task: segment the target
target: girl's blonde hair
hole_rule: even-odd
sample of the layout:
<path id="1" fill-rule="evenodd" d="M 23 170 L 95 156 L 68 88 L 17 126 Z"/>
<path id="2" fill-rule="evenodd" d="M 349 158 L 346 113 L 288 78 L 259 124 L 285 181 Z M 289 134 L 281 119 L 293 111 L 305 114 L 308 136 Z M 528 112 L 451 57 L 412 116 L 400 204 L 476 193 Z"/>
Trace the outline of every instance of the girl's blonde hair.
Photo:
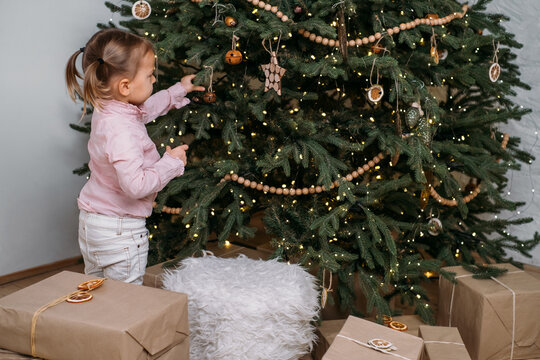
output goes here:
<path id="1" fill-rule="evenodd" d="M 84 101 L 83 117 L 86 112 L 88 102 L 95 108 L 101 109 L 99 100 L 113 99 L 114 95 L 111 85 L 111 79 L 121 77 L 134 78 L 140 61 L 149 51 L 153 51 L 153 46 L 150 41 L 137 35 L 118 29 L 112 28 L 99 31 L 90 38 L 85 47 L 77 51 L 70 57 L 66 66 L 66 84 L 70 96 L 75 102 L 77 95 Z M 83 54 L 82 61 L 83 76 L 76 70 L 76 59 L 81 52 Z M 83 86 L 82 91 L 77 79 L 83 79 Z"/>

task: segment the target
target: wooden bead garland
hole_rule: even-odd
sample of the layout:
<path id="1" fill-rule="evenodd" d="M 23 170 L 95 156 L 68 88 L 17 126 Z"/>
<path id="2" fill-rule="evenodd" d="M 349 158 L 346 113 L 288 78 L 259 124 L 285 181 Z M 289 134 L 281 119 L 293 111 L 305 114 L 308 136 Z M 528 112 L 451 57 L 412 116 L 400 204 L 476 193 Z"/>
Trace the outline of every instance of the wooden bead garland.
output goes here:
<path id="1" fill-rule="evenodd" d="M 279 195 L 290 195 L 295 196 L 325 192 L 327 187 L 318 185 L 314 187 L 298 189 L 283 189 L 261 184 L 254 181 L 247 180 L 234 173 L 225 175 L 220 181 L 220 183 L 226 181 L 234 181 L 256 190 Z M 344 176 L 347 181 L 351 181 L 364 173 L 384 159 L 385 154 L 379 153 L 378 155 L 356 170 Z M 442 205 L 451 206 L 457 206 L 458 202 L 454 199 L 450 200 L 443 197 L 431 186 L 430 189 L 430 195 Z M 463 198 L 465 203 L 467 203 L 474 199 L 480 192 L 480 187 L 478 184 L 472 192 Z M 180 214 L 182 208 L 174 208 L 163 206 L 161 211 L 170 214 Z M 501 149 L 506 149 L 510 136 L 506 132 L 501 143 Z M 338 179 L 331 184 L 330 190 L 340 185 L 341 179 Z M 157 202 L 153 202 L 153 208 L 157 206 Z"/>
<path id="2" fill-rule="evenodd" d="M 466 4 L 462 6 L 463 13 L 456 12 L 439 19 L 437 14 L 430 14 L 425 18 L 418 18 L 406 23 L 402 23 L 398 26 L 393 27 L 366 37 L 348 41 L 346 45 L 350 47 L 355 46 L 366 45 L 369 43 L 374 43 L 387 34 L 391 36 L 400 32 L 401 31 L 410 30 L 420 24 L 434 26 L 443 25 L 450 22 L 456 18 L 460 19 L 464 17 L 469 8 Z M 310 32 L 304 29 L 299 29 L 298 33 L 311 41 L 327 46 L 334 47 L 339 47 L 339 40 L 329 39 Z M 288 18 L 288 16 L 279 11 L 277 6 L 273 6 L 260 0 L 245 0 L 248 2 L 262 9 L 273 13 L 284 22 L 290 21 L 294 24 L 293 20 Z M 203 0 L 190 0 L 195 3 L 199 3 Z"/>
<path id="3" fill-rule="evenodd" d="M 227 181 L 234 181 L 246 187 L 273 194 L 295 196 L 319 193 L 327 190 L 324 185 L 320 186 L 319 185 L 308 188 L 307 187 L 301 188 L 282 188 L 261 184 L 244 178 L 235 173 L 225 175 L 220 181 L 220 183 Z M 343 182 L 343 178 L 349 181 L 351 181 L 364 173 L 384 159 L 386 155 L 382 153 L 379 153 L 365 164 L 354 171 L 335 181 L 330 185 L 330 189 L 337 187 Z M 170 214 L 180 214 L 182 208 L 171 208 L 164 205 L 161 211 Z M 154 201 L 153 205 L 154 209 L 158 204 Z"/>
<path id="4" fill-rule="evenodd" d="M 268 192 L 273 194 L 294 196 L 305 195 L 327 191 L 326 187 L 324 185 L 320 186 L 313 186 L 309 188 L 306 187 L 302 188 L 281 188 L 271 187 L 252 181 L 243 178 L 234 173 L 223 176 L 219 183 L 226 181 L 234 181 L 245 186 L 259 191 Z M 374 167 L 387 155 L 380 153 L 365 164 L 354 171 L 336 180 L 330 185 L 330 189 L 332 189 L 339 186 L 344 180 L 351 181 L 355 178 Z"/>
<path id="5" fill-rule="evenodd" d="M 430 192 L 431 196 L 442 205 L 451 206 L 457 206 L 458 202 L 454 199 L 450 200 L 443 197 L 437 193 L 433 186 L 430 186 Z M 471 191 L 469 195 L 465 196 L 463 199 L 465 203 L 467 203 L 474 199 L 480 192 L 480 185 L 476 185 L 475 189 Z M 509 134 L 505 132 L 503 139 L 501 143 L 501 148 L 505 150 L 509 140 Z"/>

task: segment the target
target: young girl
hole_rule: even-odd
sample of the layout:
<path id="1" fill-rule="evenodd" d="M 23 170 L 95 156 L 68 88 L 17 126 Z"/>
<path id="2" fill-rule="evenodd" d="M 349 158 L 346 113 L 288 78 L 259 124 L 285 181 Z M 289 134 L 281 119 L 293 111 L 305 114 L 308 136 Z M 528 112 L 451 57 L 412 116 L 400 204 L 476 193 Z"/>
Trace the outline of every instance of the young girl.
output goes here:
<path id="1" fill-rule="evenodd" d="M 151 214 L 153 202 L 157 193 L 172 179 L 183 174 L 186 161 L 187 144 L 170 149 L 169 145 L 161 158 L 144 125 L 174 108 L 181 108 L 190 102 L 185 96 L 190 91 L 203 91 L 204 87 L 192 85 L 193 75 L 183 77 L 180 82 L 151 96 L 154 82 L 155 58 L 152 44 L 142 37 L 117 29 L 108 29 L 97 32 L 85 46 L 71 56 L 66 67 L 66 84 L 73 101 L 78 94 L 84 100 L 84 113 L 88 102 L 94 107 L 90 137 L 88 145 L 91 175 L 78 197 L 79 215 L 79 244 L 84 261 L 86 274 L 134 283 L 141 285 L 146 266 L 148 250 L 148 232 L 145 226 L 145 218 Z M 83 77 L 75 68 L 76 59 L 82 53 Z M 77 82 L 77 78 L 83 79 L 82 90 Z"/>

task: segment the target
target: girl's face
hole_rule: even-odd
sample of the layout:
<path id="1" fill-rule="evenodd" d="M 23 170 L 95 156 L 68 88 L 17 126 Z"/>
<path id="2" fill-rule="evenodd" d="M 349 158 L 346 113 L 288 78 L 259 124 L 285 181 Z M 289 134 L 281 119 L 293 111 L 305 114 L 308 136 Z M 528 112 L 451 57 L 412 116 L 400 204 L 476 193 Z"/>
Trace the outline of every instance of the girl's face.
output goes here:
<path id="1" fill-rule="evenodd" d="M 153 51 L 148 51 L 141 60 L 136 74 L 130 83 L 131 90 L 127 100 L 130 104 L 139 105 L 145 102 L 150 96 L 153 90 L 153 84 L 157 81 L 154 75 L 155 67 L 155 57 Z"/>

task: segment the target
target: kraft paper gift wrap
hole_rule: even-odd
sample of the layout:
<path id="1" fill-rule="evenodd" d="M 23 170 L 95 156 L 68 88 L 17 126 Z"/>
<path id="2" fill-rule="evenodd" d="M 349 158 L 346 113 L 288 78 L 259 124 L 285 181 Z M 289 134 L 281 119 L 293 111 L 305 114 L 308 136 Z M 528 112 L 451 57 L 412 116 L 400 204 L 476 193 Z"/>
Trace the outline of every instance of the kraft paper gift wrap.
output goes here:
<path id="1" fill-rule="evenodd" d="M 424 355 L 423 360 L 471 360 L 466 348 L 457 328 L 453 327 L 446 327 L 421 325 L 418 331 L 420 336 L 424 341 Z"/>
<path id="2" fill-rule="evenodd" d="M 508 272 L 494 279 L 476 279 L 467 271 L 460 266 L 443 268 L 444 270 L 456 273 L 457 285 L 441 277 L 439 281 L 439 307 L 437 324 L 443 326 L 453 326 L 458 328 L 472 359 L 477 360 L 512 360 L 540 358 L 540 280 L 510 264 L 498 264 L 494 266 L 508 270 Z"/>
<path id="3" fill-rule="evenodd" d="M 419 360 L 423 349 L 423 340 L 418 337 L 398 331 L 376 323 L 358 318 L 353 316 L 349 316 L 346 321 L 343 327 L 324 356 L 322 360 L 363 360 L 367 359 L 374 360 Z M 353 340 L 366 344 L 371 339 L 375 338 L 389 341 L 398 349 L 384 353 L 357 343 Z"/>
<path id="4" fill-rule="evenodd" d="M 156 288 L 162 288 L 163 285 L 162 278 L 164 271 L 163 267 L 164 263 L 161 263 L 148 267 L 147 266 L 145 273 L 143 277 L 143 285 Z"/>
<path id="5" fill-rule="evenodd" d="M 42 312 L 37 319 L 35 335 L 36 356 L 48 359 L 65 360 L 125 359 L 130 360 L 155 359 L 169 359 L 171 350 L 175 359 L 187 359 L 189 352 L 189 327 L 187 309 L 187 295 L 168 291 L 110 280 L 106 280 L 101 287 L 90 291 L 94 299 L 81 303 L 69 303 L 64 301 Z M 65 271 L 0 299 L 0 348 L 31 355 L 31 328 L 32 318 L 36 310 L 56 299 L 75 291 L 78 284 L 96 277 Z"/>

